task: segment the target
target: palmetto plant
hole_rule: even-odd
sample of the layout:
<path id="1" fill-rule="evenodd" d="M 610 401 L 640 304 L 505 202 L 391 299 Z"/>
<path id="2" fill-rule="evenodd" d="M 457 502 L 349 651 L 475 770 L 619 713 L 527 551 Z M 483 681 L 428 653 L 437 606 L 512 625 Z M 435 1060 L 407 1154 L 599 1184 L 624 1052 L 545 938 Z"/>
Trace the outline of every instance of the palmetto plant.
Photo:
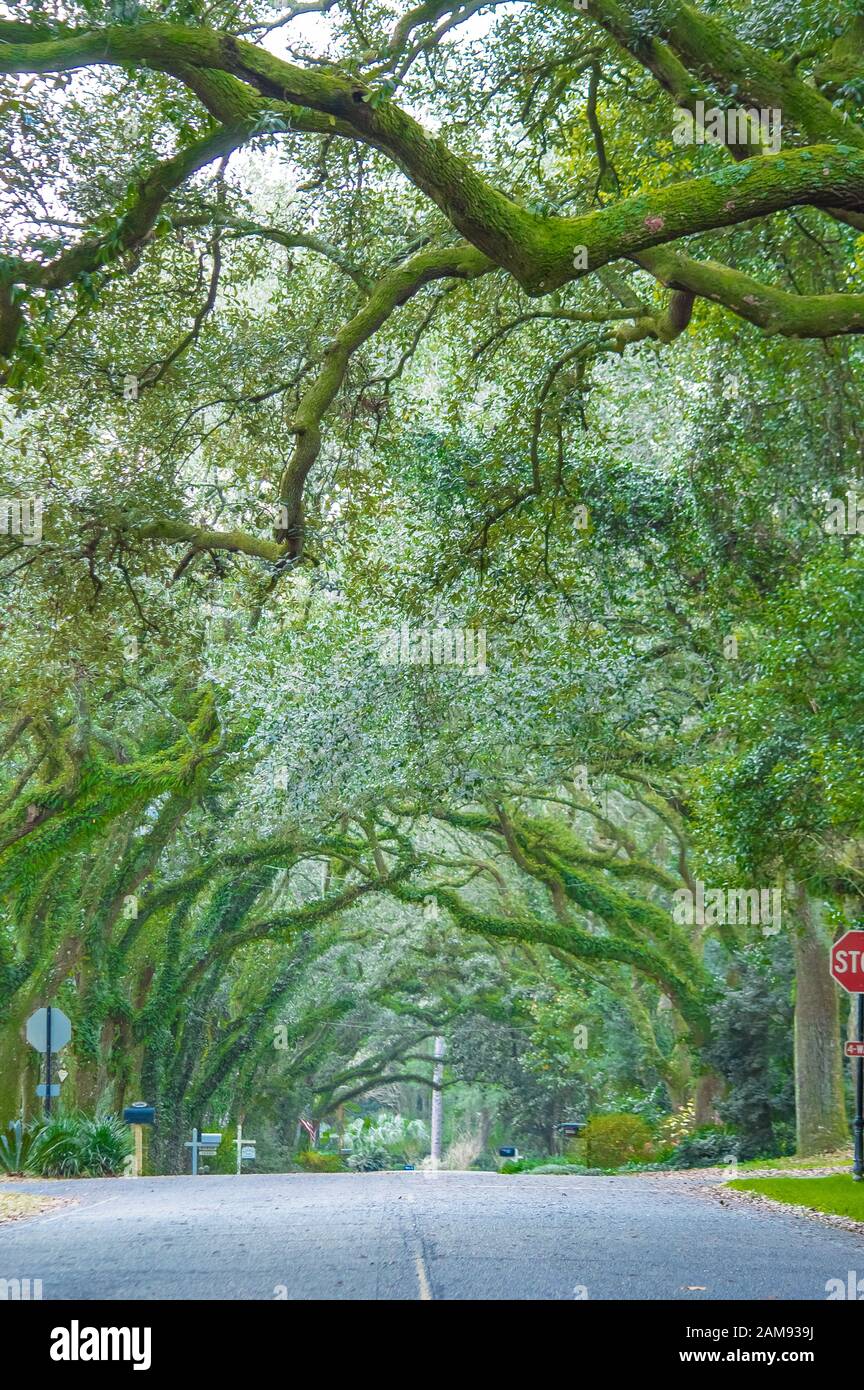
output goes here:
<path id="1" fill-rule="evenodd" d="M 125 1158 L 130 1150 L 128 1129 L 115 1117 L 110 1115 L 92 1116 L 73 1113 L 53 1118 L 45 1123 L 41 1130 L 36 1159 L 39 1172 L 46 1176 L 68 1177 L 87 1176 L 99 1176 L 121 1172 Z"/>
<path id="2" fill-rule="evenodd" d="M 7 1133 L 0 1133 L 0 1172 L 18 1175 L 28 1174 L 34 1171 L 35 1151 L 38 1146 L 38 1134 L 33 1126 L 26 1126 L 19 1120 L 9 1124 Z"/>
<path id="3" fill-rule="evenodd" d="M 121 1172 L 130 1149 L 128 1129 L 113 1115 L 89 1116 L 73 1113 L 27 1124 L 17 1121 L 9 1125 L 8 1133 L 0 1134 L 0 1172 L 12 1174 L 66 1177 L 99 1176 Z"/>

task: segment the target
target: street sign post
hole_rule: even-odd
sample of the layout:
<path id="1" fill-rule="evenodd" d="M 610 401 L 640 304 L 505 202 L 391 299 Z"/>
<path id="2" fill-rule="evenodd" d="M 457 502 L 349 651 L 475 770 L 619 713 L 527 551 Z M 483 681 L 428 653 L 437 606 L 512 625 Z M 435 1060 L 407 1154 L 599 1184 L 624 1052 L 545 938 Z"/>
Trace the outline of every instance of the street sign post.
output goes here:
<path id="1" fill-rule="evenodd" d="M 857 998 L 857 1025 L 858 1041 L 862 1046 L 857 1056 L 856 1073 L 856 1113 L 854 1123 L 854 1133 L 855 1151 L 853 1171 L 855 1181 L 864 1181 L 864 993 L 858 993 Z"/>
<path id="2" fill-rule="evenodd" d="M 864 930 L 849 930 L 832 945 L 830 964 L 830 972 L 835 981 L 846 991 L 857 995 L 856 1006 L 856 1024 L 857 1040 L 847 1043 L 845 1055 L 856 1058 L 855 1094 L 856 1098 L 856 1112 L 853 1124 L 854 1146 L 853 1175 L 855 1181 L 864 1181 Z"/>
<path id="3" fill-rule="evenodd" d="M 50 1005 L 34 1012 L 27 1021 L 25 1033 L 28 1043 L 45 1056 L 45 1082 L 37 1087 L 37 1096 L 44 1097 L 46 1118 L 51 1116 L 51 1098 L 59 1095 L 59 1086 L 51 1081 L 51 1063 L 52 1055 L 62 1050 L 70 1041 L 72 1033 L 71 1023 L 68 1017 L 62 1010 Z"/>

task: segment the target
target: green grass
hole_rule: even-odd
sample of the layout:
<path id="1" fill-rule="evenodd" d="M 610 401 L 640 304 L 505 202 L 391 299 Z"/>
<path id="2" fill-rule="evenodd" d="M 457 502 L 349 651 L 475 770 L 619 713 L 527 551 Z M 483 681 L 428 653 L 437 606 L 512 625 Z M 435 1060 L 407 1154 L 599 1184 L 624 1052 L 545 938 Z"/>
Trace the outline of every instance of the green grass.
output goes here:
<path id="1" fill-rule="evenodd" d="M 843 1150 L 807 1157 L 786 1156 L 782 1157 L 765 1157 L 743 1161 L 738 1164 L 739 1170 L 755 1170 L 769 1168 L 801 1170 L 848 1165 L 850 1161 L 850 1152 L 848 1148 Z"/>
<path id="2" fill-rule="evenodd" d="M 864 1222 L 864 1182 L 855 1183 L 850 1174 L 815 1178 L 773 1178 L 734 1180 L 725 1185 L 732 1189 L 754 1192 L 780 1202 L 847 1217 Z"/>

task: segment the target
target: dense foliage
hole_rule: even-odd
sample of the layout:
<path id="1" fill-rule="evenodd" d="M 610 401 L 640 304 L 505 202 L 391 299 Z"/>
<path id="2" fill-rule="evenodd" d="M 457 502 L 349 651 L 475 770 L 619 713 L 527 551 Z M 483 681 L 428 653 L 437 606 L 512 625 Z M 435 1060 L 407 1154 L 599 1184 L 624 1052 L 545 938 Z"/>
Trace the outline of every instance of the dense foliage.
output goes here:
<path id="1" fill-rule="evenodd" d="M 848 1135 L 840 1040 L 846 1010 L 826 972 L 830 937 L 863 916 L 862 568 L 856 494 L 861 468 L 864 182 L 864 24 L 854 5 L 527 0 L 506 4 L 324 0 L 282 9 L 254 0 L 13 3 L 0 6 L 0 316 L 2 784 L 0 788 L 0 1122 L 34 1112 L 38 1060 L 22 1043 L 29 1012 L 52 1001 L 73 1019 L 63 1106 L 93 1115 L 143 1097 L 158 1107 L 149 1165 L 179 1170 L 190 1127 L 259 1130 L 261 1165 L 282 1168 L 315 1144 L 356 1167 L 411 1160 L 404 1125 L 429 1122 L 433 1038 L 445 1037 L 445 1148 L 464 1166 L 515 1142 L 539 1157 L 564 1151 L 561 1124 L 596 1115 L 594 1134 L 621 1129 L 626 1156 L 667 1151 L 703 1125 L 731 1125 L 742 1154 L 777 1152 L 828 1150 Z M 705 110 L 765 114 L 721 140 L 701 138 Z"/>

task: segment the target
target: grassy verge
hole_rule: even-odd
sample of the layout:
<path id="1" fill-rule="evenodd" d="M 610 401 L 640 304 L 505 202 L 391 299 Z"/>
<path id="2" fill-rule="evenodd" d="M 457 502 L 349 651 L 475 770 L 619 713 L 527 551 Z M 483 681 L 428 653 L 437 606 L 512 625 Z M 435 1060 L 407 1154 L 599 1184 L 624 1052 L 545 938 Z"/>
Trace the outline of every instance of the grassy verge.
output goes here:
<path id="1" fill-rule="evenodd" d="M 783 1203 L 805 1207 L 812 1210 L 833 1214 L 864 1222 L 864 1183 L 855 1183 L 850 1174 L 815 1178 L 773 1178 L 734 1180 L 726 1185 L 733 1190 L 750 1191 Z"/>
<path id="2" fill-rule="evenodd" d="M 50 1197 L 25 1193 L 5 1193 L 0 1193 L 0 1222 L 10 1221 L 37 1214 L 53 1206 L 60 1204 L 58 1199 Z"/>
<path id="3" fill-rule="evenodd" d="M 843 1150 L 804 1158 L 793 1156 L 770 1158 L 761 1158 L 744 1161 L 738 1164 L 739 1171 L 764 1169 L 768 1168 L 802 1170 L 825 1168 L 850 1164 L 850 1149 Z"/>

